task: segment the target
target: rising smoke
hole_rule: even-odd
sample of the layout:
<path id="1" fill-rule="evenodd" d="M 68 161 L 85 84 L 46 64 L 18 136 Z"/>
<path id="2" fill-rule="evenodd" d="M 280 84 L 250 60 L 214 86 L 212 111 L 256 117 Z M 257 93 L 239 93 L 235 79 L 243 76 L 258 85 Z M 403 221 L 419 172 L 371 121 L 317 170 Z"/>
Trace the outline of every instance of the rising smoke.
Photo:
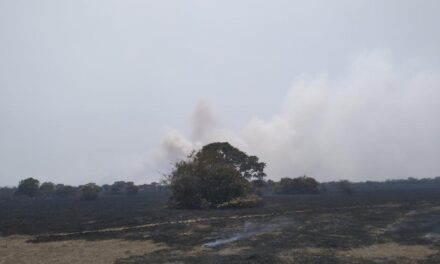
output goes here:
<path id="1" fill-rule="evenodd" d="M 195 108 L 192 121 L 192 134 L 187 137 L 182 133 L 174 131 L 164 137 L 161 150 L 161 159 L 170 160 L 181 158 L 191 150 L 213 141 L 227 141 L 249 153 L 259 156 L 261 160 L 266 162 L 269 178 L 294 177 L 305 174 L 315 177 L 319 180 L 336 180 L 340 179 L 361 180 L 379 180 L 412 177 L 432 177 L 440 175 L 440 142 L 438 138 L 440 134 L 440 72 L 436 70 L 412 70 L 394 65 L 386 55 L 378 53 L 362 55 L 352 63 L 343 78 L 332 79 L 325 75 L 305 75 L 297 79 L 287 93 L 282 111 L 266 121 L 257 117 L 251 120 L 238 131 L 234 131 L 220 127 L 217 117 L 206 101 L 200 101 Z"/>
<path id="2" fill-rule="evenodd" d="M 285 217 L 275 217 L 275 218 L 258 223 L 249 221 L 245 222 L 242 229 L 232 234 L 229 234 L 227 237 L 219 238 L 210 241 L 204 244 L 205 247 L 214 248 L 220 247 L 240 240 L 245 240 L 249 239 L 254 236 L 272 232 L 279 232 L 284 229 L 285 229 L 294 224 L 293 219 Z"/>

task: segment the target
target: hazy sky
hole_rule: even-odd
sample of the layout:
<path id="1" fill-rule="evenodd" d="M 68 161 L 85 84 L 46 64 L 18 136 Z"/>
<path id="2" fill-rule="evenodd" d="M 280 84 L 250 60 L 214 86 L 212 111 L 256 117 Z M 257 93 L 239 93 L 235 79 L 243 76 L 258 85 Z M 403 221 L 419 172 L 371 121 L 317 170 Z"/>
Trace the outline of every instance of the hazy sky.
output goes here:
<path id="1" fill-rule="evenodd" d="M 89 182 L 108 183 L 118 180 L 130 180 L 140 183 L 158 180 L 171 161 L 188 150 L 214 140 L 227 140 L 266 161 L 270 178 L 293 177 L 306 173 L 321 180 L 353 179 L 358 180 L 440 176 L 440 1 L 198 1 L 60 1 L 36 1 L 0 0 L 0 185 L 16 185 L 21 178 L 34 177 L 40 180 L 76 184 Z"/>

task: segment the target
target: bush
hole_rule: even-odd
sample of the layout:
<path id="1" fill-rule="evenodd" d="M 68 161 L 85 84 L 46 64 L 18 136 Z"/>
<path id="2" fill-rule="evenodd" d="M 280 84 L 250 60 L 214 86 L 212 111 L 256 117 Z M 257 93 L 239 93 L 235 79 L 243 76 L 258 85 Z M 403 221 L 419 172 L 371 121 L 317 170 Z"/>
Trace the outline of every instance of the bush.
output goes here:
<path id="1" fill-rule="evenodd" d="M 125 191 L 126 195 L 135 195 L 137 194 L 139 189 L 138 186 L 134 185 L 134 183 L 132 182 L 127 182 L 125 186 Z"/>
<path id="2" fill-rule="evenodd" d="M 263 180 L 262 179 L 258 179 L 256 180 L 252 180 L 250 183 L 251 193 L 255 194 L 259 196 L 262 196 L 263 190 L 268 187 L 266 187 L 267 183 Z"/>
<path id="3" fill-rule="evenodd" d="M 13 196 L 16 190 L 14 188 L 2 187 L 4 188 L 0 188 L 0 200 L 8 200 L 12 199 Z"/>
<path id="4" fill-rule="evenodd" d="M 33 197 L 37 196 L 39 188 L 39 181 L 36 179 L 32 178 L 28 178 L 20 181 L 17 189 L 15 194 L 18 195 L 22 195 L 30 197 Z"/>
<path id="5" fill-rule="evenodd" d="M 251 195 L 247 196 L 235 198 L 231 200 L 220 204 L 216 206 L 218 209 L 235 208 L 252 208 L 259 207 L 263 206 L 264 202 L 262 198 L 256 195 Z"/>
<path id="6" fill-rule="evenodd" d="M 124 195 L 122 194 L 129 195 L 135 195 L 137 194 L 139 190 L 138 186 L 136 186 L 133 182 L 115 181 L 110 187 L 110 194 L 115 195 Z M 108 190 L 108 188 L 105 189 Z"/>
<path id="7" fill-rule="evenodd" d="M 295 179 L 287 178 L 282 178 L 279 183 L 278 183 L 276 188 L 276 192 L 282 194 L 308 194 L 317 193 L 319 184 L 314 178 L 308 177 L 304 175 L 305 176 L 294 178 Z"/>
<path id="8" fill-rule="evenodd" d="M 81 200 L 92 201 L 92 200 L 96 200 L 100 191 L 100 187 L 98 186 L 94 183 L 90 183 L 83 186 L 81 186 Z"/>
<path id="9" fill-rule="evenodd" d="M 113 195 L 120 195 L 124 194 L 125 188 L 125 182 L 123 181 L 117 181 L 113 183 L 110 188 L 110 193 Z"/>
<path id="10" fill-rule="evenodd" d="M 51 182 L 43 182 L 39 188 L 39 191 L 40 195 L 48 197 L 48 196 L 52 196 L 55 192 L 55 184 Z"/>
<path id="11" fill-rule="evenodd" d="M 352 185 L 350 181 L 346 180 L 340 180 L 337 186 L 339 190 L 340 191 L 345 194 L 349 195 L 353 193 Z"/>
<path id="12" fill-rule="evenodd" d="M 55 189 L 55 195 L 60 198 L 66 198 L 75 197 L 77 194 L 77 190 L 75 187 L 67 185 L 59 184 L 58 184 Z"/>

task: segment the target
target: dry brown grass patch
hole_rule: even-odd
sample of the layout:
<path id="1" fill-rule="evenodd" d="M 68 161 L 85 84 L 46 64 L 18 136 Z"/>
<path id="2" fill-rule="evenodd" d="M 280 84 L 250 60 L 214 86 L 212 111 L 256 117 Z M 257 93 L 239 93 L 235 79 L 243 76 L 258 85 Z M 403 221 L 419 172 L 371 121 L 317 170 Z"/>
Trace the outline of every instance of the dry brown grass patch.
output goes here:
<path id="1" fill-rule="evenodd" d="M 289 250 L 284 251 L 278 254 L 278 258 L 284 263 L 296 263 L 297 261 L 297 256 L 300 255 L 320 255 L 325 253 L 325 249 L 324 248 L 314 247 L 307 247 L 303 248 L 297 248 Z"/>
<path id="2" fill-rule="evenodd" d="M 142 255 L 166 248 L 163 244 L 158 244 L 149 240 L 143 241 L 130 241 L 113 239 L 96 241 L 76 240 L 59 241 L 43 243 L 26 243 L 32 237 L 26 236 L 12 236 L 0 239 L 0 264 L 10 264 L 31 263 L 40 264 L 52 263 L 56 264 L 61 263 L 73 263 L 71 264 L 93 263 L 102 264 L 107 263 L 111 263 L 120 258 L 125 258 L 134 255 Z"/>
<path id="3" fill-rule="evenodd" d="M 338 252 L 338 256 L 344 258 L 378 259 L 391 260 L 395 260 L 400 259 L 402 263 L 411 263 L 423 260 L 437 253 L 437 250 L 432 249 L 428 246 L 418 245 L 400 245 L 396 243 L 384 243 L 382 244 L 377 244 L 369 246 L 343 251 Z"/>

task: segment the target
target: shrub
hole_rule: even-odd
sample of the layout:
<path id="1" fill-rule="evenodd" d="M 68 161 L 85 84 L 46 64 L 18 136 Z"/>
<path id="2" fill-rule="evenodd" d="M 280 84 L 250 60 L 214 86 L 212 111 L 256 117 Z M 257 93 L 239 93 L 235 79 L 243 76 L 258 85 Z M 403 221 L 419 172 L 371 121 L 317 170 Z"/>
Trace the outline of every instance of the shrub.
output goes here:
<path id="1" fill-rule="evenodd" d="M 16 190 L 14 188 L 4 187 L 2 188 L 0 188 L 0 200 L 8 200 L 12 199 L 13 196 Z"/>
<path id="2" fill-rule="evenodd" d="M 113 183 L 110 188 L 110 193 L 113 195 L 120 195 L 124 194 L 125 188 L 125 182 L 123 181 L 117 181 Z"/>
<path id="3" fill-rule="evenodd" d="M 125 193 L 128 195 L 135 195 L 137 194 L 139 189 L 137 188 L 139 187 L 133 184 L 135 183 L 131 182 L 126 182 L 125 187 Z"/>
<path id="4" fill-rule="evenodd" d="M 77 190 L 75 187 L 67 185 L 59 184 L 55 186 L 55 195 L 60 198 L 66 198 L 75 197 L 77 194 Z"/>
<path id="5" fill-rule="evenodd" d="M 88 201 L 95 200 L 98 198 L 98 195 L 100 191 L 100 187 L 98 186 L 94 183 L 89 183 L 81 187 L 81 199 L 84 200 Z"/>
<path id="6" fill-rule="evenodd" d="M 115 181 L 110 187 L 110 194 L 115 195 L 124 195 L 122 194 L 131 195 L 135 195 L 137 194 L 139 190 L 138 186 L 136 186 L 133 182 Z M 105 189 L 108 190 L 108 188 Z"/>
<path id="7" fill-rule="evenodd" d="M 282 178 L 278 184 L 277 183 L 276 191 L 277 193 L 286 194 L 306 194 L 317 193 L 319 184 L 314 178 L 308 177 L 304 175 L 305 176 L 294 178 L 295 179 L 287 178 Z"/>
<path id="8" fill-rule="evenodd" d="M 352 185 L 350 181 L 346 180 L 340 180 L 337 186 L 339 190 L 340 191 L 345 194 L 349 195 L 353 193 Z"/>
<path id="9" fill-rule="evenodd" d="M 40 195 L 45 196 L 50 196 L 54 194 L 55 192 L 55 184 L 51 182 L 43 182 L 39 188 L 39 191 Z"/>
<path id="10" fill-rule="evenodd" d="M 32 178 L 28 178 L 20 181 L 17 189 L 15 194 L 18 195 L 24 195 L 30 197 L 34 197 L 38 194 L 39 186 L 39 181 L 36 179 Z"/>
<path id="11" fill-rule="evenodd" d="M 259 196 L 262 196 L 263 191 L 266 187 L 266 182 L 263 180 L 261 179 L 251 180 L 250 183 L 251 193 L 255 194 Z"/>

